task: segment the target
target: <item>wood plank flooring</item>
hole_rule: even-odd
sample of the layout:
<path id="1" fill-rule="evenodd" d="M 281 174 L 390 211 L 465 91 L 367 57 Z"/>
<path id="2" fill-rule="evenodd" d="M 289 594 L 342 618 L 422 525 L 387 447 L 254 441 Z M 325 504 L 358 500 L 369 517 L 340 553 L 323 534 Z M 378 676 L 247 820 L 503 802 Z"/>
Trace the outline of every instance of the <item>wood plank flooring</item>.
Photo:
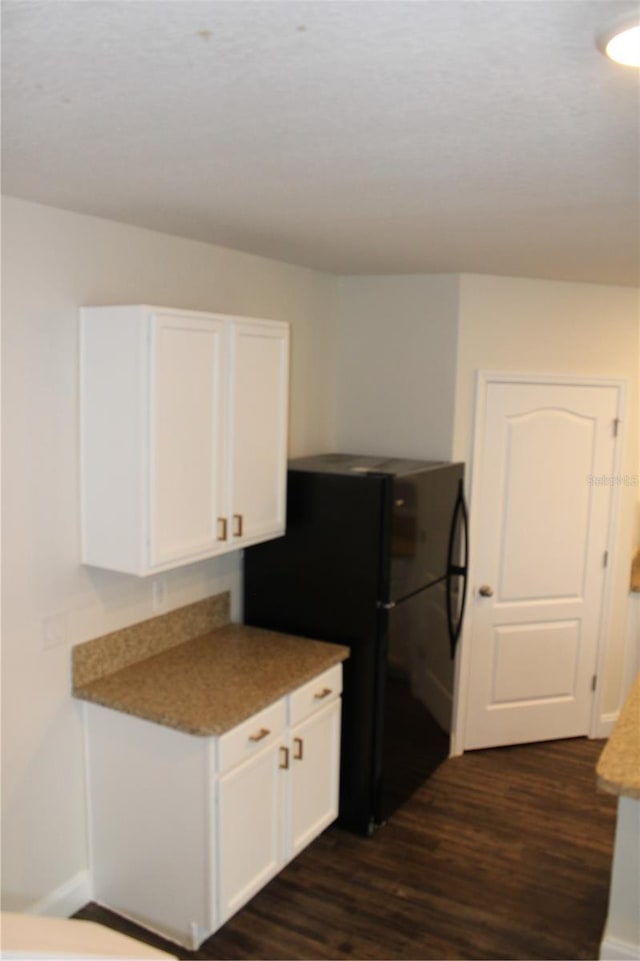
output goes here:
<path id="1" fill-rule="evenodd" d="M 75 916 L 98 921 L 176 953 L 181 959 L 454 959 L 596 959 L 606 916 L 617 799 L 596 791 L 595 764 L 605 742 L 575 739 L 474 752 L 446 761 L 375 836 L 367 840 L 332 826 L 195 953 L 179 949 L 90 903 Z"/>

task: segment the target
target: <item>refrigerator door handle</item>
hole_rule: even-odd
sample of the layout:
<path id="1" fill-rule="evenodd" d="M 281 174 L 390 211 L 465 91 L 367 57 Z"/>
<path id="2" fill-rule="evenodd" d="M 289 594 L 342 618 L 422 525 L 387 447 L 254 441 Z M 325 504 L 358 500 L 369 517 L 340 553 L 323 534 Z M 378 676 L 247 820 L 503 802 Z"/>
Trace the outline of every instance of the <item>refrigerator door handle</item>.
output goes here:
<path id="1" fill-rule="evenodd" d="M 458 494 L 453 514 L 449 540 L 446 581 L 446 604 L 451 656 L 452 660 L 461 631 L 466 599 L 467 587 L 467 571 L 469 547 L 468 540 L 468 516 L 463 489 L 463 482 L 459 481 Z M 456 545 L 456 534 L 459 517 L 462 522 L 462 532 L 464 551 L 464 564 L 454 563 L 453 553 Z M 455 613 L 452 609 L 453 600 L 452 593 L 452 579 L 455 575 L 462 578 L 462 591 L 457 621 L 455 617 Z"/>

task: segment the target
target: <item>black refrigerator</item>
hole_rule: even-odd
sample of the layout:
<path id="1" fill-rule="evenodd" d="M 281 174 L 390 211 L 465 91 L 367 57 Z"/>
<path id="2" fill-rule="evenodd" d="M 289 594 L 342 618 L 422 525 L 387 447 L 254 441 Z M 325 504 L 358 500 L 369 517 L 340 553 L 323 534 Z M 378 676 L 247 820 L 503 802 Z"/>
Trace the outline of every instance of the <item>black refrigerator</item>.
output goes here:
<path id="1" fill-rule="evenodd" d="M 456 644 L 460 633 L 466 589 L 467 515 L 463 494 L 464 464 L 342 454 L 324 454 L 290 461 L 287 477 L 287 528 L 285 536 L 244 550 L 244 620 L 248 624 L 343 644 L 351 649 L 344 667 L 339 824 L 367 835 L 386 821 L 448 755 Z"/>

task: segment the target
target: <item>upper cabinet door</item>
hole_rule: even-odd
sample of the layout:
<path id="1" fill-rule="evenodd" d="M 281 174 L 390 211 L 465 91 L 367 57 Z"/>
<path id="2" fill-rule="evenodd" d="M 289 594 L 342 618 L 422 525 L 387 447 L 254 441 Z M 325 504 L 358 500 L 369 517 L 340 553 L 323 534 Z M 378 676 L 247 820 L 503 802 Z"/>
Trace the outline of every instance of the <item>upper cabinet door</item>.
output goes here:
<path id="1" fill-rule="evenodd" d="M 81 426 L 83 563 L 143 576 L 233 550 L 284 532 L 288 394 L 288 325 L 279 322 L 247 320 L 221 315 L 136 305 L 84 309 L 81 313 Z"/>
<path id="2" fill-rule="evenodd" d="M 289 334 L 287 324 L 233 319 L 230 328 L 230 385 L 229 436 L 231 451 L 229 461 L 229 481 L 232 542 L 238 547 L 285 532 L 285 522 L 288 392 Z"/>
<path id="3" fill-rule="evenodd" d="M 173 560 L 218 550 L 224 546 L 228 527 L 224 494 L 225 436 L 225 371 L 226 329 L 223 319 L 213 318 L 206 319 L 163 313 L 151 317 L 150 412 L 149 558 L 151 566 L 163 565 Z"/>

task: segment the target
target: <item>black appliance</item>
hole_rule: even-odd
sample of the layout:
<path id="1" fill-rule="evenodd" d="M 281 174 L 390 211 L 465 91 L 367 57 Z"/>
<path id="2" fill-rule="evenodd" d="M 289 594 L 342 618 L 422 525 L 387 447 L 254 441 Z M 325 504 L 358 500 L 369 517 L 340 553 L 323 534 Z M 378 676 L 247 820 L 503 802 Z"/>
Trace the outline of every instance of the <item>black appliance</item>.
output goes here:
<path id="1" fill-rule="evenodd" d="M 339 824 L 369 835 L 413 792 L 448 754 L 453 692 L 453 658 L 460 631 L 466 590 L 467 516 L 463 493 L 464 465 L 344 454 L 327 454 L 290 461 L 288 475 L 286 536 L 244 550 L 244 621 L 249 624 L 348 645 L 351 655 L 344 665 Z"/>

